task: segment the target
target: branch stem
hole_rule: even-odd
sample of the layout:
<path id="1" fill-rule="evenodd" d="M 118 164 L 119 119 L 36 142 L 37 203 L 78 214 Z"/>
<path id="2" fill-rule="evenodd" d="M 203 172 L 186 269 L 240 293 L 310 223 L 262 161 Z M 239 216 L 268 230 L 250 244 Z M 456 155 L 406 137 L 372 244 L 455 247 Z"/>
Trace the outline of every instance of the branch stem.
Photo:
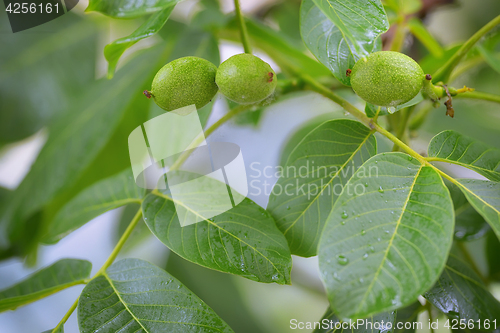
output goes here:
<path id="1" fill-rule="evenodd" d="M 87 283 L 99 276 L 103 274 L 103 273 L 114 261 L 123 247 L 125 243 L 130 236 L 133 230 L 139 221 L 142 215 L 142 209 L 140 208 L 137 212 L 127 228 L 110 255 L 106 261 L 96 274 Z M 77 307 L 79 299 L 79 296 L 65 315 L 56 327 L 52 331 L 52 333 L 56 333 L 57 330 L 66 323 L 66 322 Z"/>
<path id="2" fill-rule="evenodd" d="M 474 99 L 488 101 L 493 102 L 500 103 L 500 96 L 498 95 L 487 93 L 475 91 L 471 91 L 463 93 L 453 96 L 456 98 L 470 99 Z"/>
<path id="3" fill-rule="evenodd" d="M 241 11 L 241 7 L 239 1 L 240 0 L 234 0 L 236 18 L 238 22 L 240 29 L 241 41 L 243 45 L 244 49 L 244 52 L 247 53 L 251 54 L 253 52 L 252 51 L 249 40 L 248 33 L 245 21 Z"/>
<path id="4" fill-rule="evenodd" d="M 339 96 L 318 82 L 313 78 L 306 74 L 302 75 L 302 77 L 309 86 L 310 89 L 317 92 L 330 99 L 341 106 L 352 115 L 362 122 L 367 126 L 373 130 L 375 130 L 385 136 L 401 148 L 405 152 L 416 159 L 424 165 L 431 165 L 421 155 L 416 152 L 394 135 L 366 116 L 366 114 L 358 109 L 343 98 Z"/>
<path id="5" fill-rule="evenodd" d="M 142 216 L 142 210 L 140 207 L 139 209 L 118 242 L 110 255 L 106 261 L 94 277 L 94 278 L 100 275 L 113 263 L 134 229 L 140 220 Z"/>
<path id="6" fill-rule="evenodd" d="M 58 329 L 62 327 L 70 317 L 74 311 L 77 307 L 79 299 L 79 296 L 58 324 L 51 332 L 52 333 L 56 333 Z"/>

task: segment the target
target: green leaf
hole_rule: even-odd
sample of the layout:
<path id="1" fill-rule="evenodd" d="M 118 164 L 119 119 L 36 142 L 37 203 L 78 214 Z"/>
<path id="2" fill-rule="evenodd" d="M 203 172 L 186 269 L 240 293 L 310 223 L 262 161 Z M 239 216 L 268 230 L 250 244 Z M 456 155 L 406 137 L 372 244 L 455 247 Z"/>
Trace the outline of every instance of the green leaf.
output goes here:
<path id="1" fill-rule="evenodd" d="M 494 148 L 467 136 L 454 131 L 448 130 L 440 133 L 431 140 L 428 150 L 428 155 L 432 161 L 446 162 L 456 164 L 470 169 L 493 181 L 500 181 L 500 150 Z"/>
<path id="2" fill-rule="evenodd" d="M 117 64 L 122 54 L 129 48 L 140 40 L 150 37 L 158 32 L 164 25 L 170 16 L 176 5 L 174 4 L 154 14 L 149 18 L 138 28 L 131 34 L 129 36 L 118 39 L 105 46 L 104 51 L 104 55 L 108 63 L 108 78 L 111 79 L 114 75 Z"/>
<path id="3" fill-rule="evenodd" d="M 303 0 L 300 11 L 300 26 L 302 39 L 311 52 L 315 55 L 318 60 L 329 69 L 339 81 L 346 85 L 350 86 L 350 78 L 346 74 L 346 69 L 352 69 L 356 61 L 363 56 L 380 49 L 382 43 L 377 43 L 376 38 L 384 31 L 388 29 L 387 18 L 381 5 L 369 3 L 370 5 L 363 4 L 363 8 L 367 7 L 369 11 L 364 13 L 356 8 L 353 16 L 351 10 L 357 7 L 356 1 L 349 3 L 337 1 L 327 1 Z M 355 29 L 355 35 L 349 35 L 353 28 L 354 21 L 369 24 L 374 30 L 367 29 L 365 34 L 372 34 L 376 37 L 368 41 L 365 36 L 355 42 L 354 49 L 352 43 L 349 43 L 350 38 L 359 38 L 361 34 Z M 335 13 L 336 19 L 331 18 L 331 11 L 338 11 L 339 9 L 347 12 L 350 17 L 349 20 L 355 20 L 340 26 L 337 21 L 341 19 Z M 368 21 L 364 21 L 367 17 L 374 22 L 381 23 L 377 20 L 385 21 L 384 26 L 380 27 L 380 23 L 373 26 Z M 360 50 L 357 50 L 358 42 L 364 44 Z M 345 19 L 345 15 L 341 14 L 342 19 Z M 367 13 L 376 13 L 374 16 Z M 358 30 L 360 26 L 356 24 Z"/>
<path id="4" fill-rule="evenodd" d="M 208 207 L 203 208 L 202 203 L 196 210 L 178 200 L 174 201 L 167 191 L 152 193 L 147 196 L 143 203 L 144 220 L 155 236 L 171 250 L 185 259 L 205 267 L 224 272 L 242 276 L 255 281 L 270 283 L 289 284 L 292 262 L 290 252 L 285 238 L 277 228 L 274 220 L 268 212 L 247 198 L 231 209 L 213 218 L 207 219 L 203 217 L 203 212 L 210 212 Z M 192 214 L 200 218 L 201 222 L 181 227 L 176 206 L 182 206 L 186 213 L 182 212 L 183 220 L 185 215 Z M 214 196 L 223 194 L 212 191 L 217 186 L 206 186 L 212 190 L 201 189 L 202 193 L 207 190 L 207 195 Z M 189 197 L 190 193 L 182 193 Z"/>
<path id="5" fill-rule="evenodd" d="M 488 274 L 491 279 L 495 281 L 500 281 L 500 262 L 498 259 L 498 255 L 500 252 L 500 242 L 496 235 L 491 231 L 486 238 L 486 256 L 488 267 Z"/>
<path id="6" fill-rule="evenodd" d="M 11 203 L 3 217 L 9 224 L 9 239 L 18 249 L 21 254 L 27 252 L 33 238 L 38 237 L 42 225 L 38 222 L 26 235 L 26 224 L 29 218 L 64 192 L 72 188 L 83 175 L 112 137 L 134 96 L 140 96 L 146 82 L 156 68 L 156 63 L 160 49 L 149 49 L 146 55 L 133 59 L 114 80 L 110 81 L 104 79 L 97 82 L 74 104 L 75 111 L 60 120 L 50 128 L 49 138 L 32 166 L 30 171 L 14 193 Z M 144 110 L 134 110 L 138 113 Z"/>
<path id="7" fill-rule="evenodd" d="M 339 0 L 312 0 L 314 3 L 323 13 L 338 29 L 353 56 L 356 61 L 372 52 L 374 43 L 378 36 L 389 29 L 389 22 L 383 6 L 380 0 L 364 1 L 356 0 L 348 2 Z M 317 25 L 325 23 L 317 19 Z"/>
<path id="8" fill-rule="evenodd" d="M 152 0 L 148 1 L 126 0 L 90 0 L 86 12 L 90 12 L 95 11 L 108 16 L 116 18 L 131 18 L 149 14 L 155 12 L 159 11 L 167 7 L 173 6 L 183 0 Z"/>
<path id="9" fill-rule="evenodd" d="M 500 303 L 487 289 L 476 273 L 455 255 L 451 253 L 443 273 L 434 287 L 424 294 L 424 297 L 445 314 L 449 317 L 467 321 L 474 320 L 477 330 L 477 320 L 483 324 L 485 320 L 500 320 Z"/>
<path id="10" fill-rule="evenodd" d="M 132 203 L 141 203 L 146 193 L 145 189 L 139 188 L 136 184 L 134 177 L 130 169 L 128 169 L 117 175 L 101 181 L 91 186 L 83 191 L 61 209 L 51 224 L 48 232 L 43 238 L 44 242 L 50 244 L 55 243 L 73 231 L 79 228 L 94 218 L 110 210 Z"/>
<path id="11" fill-rule="evenodd" d="M 452 199 L 455 211 L 455 232 L 454 236 L 456 240 L 469 241 L 483 237 L 491 229 L 489 225 L 467 200 L 467 199 L 461 190 L 455 185 L 449 182 L 445 182 Z"/>
<path id="12" fill-rule="evenodd" d="M 389 329 L 388 324 L 391 324 L 391 328 L 395 326 L 396 312 L 387 312 L 385 313 L 380 313 L 376 315 L 365 319 L 365 321 L 360 325 L 358 327 L 349 329 L 350 333 L 373 333 L 374 331 L 383 332 L 387 332 Z M 336 328 L 335 325 L 341 325 L 342 321 L 334 313 L 331 308 L 328 308 L 321 321 L 320 320 L 321 326 L 316 328 L 313 333 L 334 333 L 338 331 L 339 327 Z M 344 329 L 340 329 L 340 333 L 344 331 Z M 378 327 L 375 331 L 374 327 Z"/>
<path id="13" fill-rule="evenodd" d="M 377 106 L 373 105 L 369 103 L 366 103 L 365 110 L 366 115 L 370 118 L 374 118 L 377 114 L 377 112 L 379 116 L 382 116 L 392 114 L 388 111 L 387 107 Z M 399 111 L 404 108 L 416 105 L 423 101 L 424 99 L 421 93 L 419 93 L 411 100 L 405 103 L 398 106 L 396 106 L 396 110 L 393 113 Z M 380 107 L 380 112 L 379 110 Z"/>
<path id="14" fill-rule="evenodd" d="M 75 285 L 84 283 L 84 280 L 89 278 L 91 270 L 91 263 L 85 260 L 69 259 L 63 259 L 47 267 L 42 269 L 28 277 L 24 280 L 6 289 L 0 291 L 0 312 L 8 310 L 13 310 L 19 307 L 33 302 Z"/>
<path id="15" fill-rule="evenodd" d="M 93 279 L 83 290 L 78 303 L 78 317 L 80 332 L 84 333 L 97 331 L 116 332 L 122 330 L 128 332 L 135 332 L 142 331 L 146 333 L 161 332 L 233 332 L 229 326 L 209 307 L 200 299 L 177 280 L 163 270 L 145 261 L 137 259 L 125 259 L 111 265 L 103 274 Z"/>
<path id="16" fill-rule="evenodd" d="M 469 202 L 476 210 L 489 224 L 499 238 L 500 238 L 500 183 L 496 182 L 472 179 L 458 179 L 456 183 L 465 195 Z"/>
<path id="17" fill-rule="evenodd" d="M 337 314 L 344 318 L 363 318 L 382 311 L 390 311 L 413 303 L 418 296 L 433 286 L 444 268 L 453 237 L 454 212 L 450 195 L 439 174 L 431 167 L 422 165 L 416 160 L 405 154 L 399 153 L 384 153 L 373 157 L 364 164 L 349 181 L 336 203 L 328 219 L 319 244 L 319 260 L 320 272 L 332 307 Z M 379 174 L 369 176 L 371 168 L 375 168 Z"/>
<path id="18" fill-rule="evenodd" d="M 302 138 L 281 167 L 282 174 L 272 191 L 269 201 L 268 209 L 274 217 L 278 226 L 287 238 L 292 254 L 308 257 L 317 255 L 317 245 L 325 222 L 342 190 L 343 186 L 354 173 L 356 169 L 376 153 L 376 140 L 371 130 L 360 123 L 352 120 L 340 119 L 323 122 L 314 128 Z"/>

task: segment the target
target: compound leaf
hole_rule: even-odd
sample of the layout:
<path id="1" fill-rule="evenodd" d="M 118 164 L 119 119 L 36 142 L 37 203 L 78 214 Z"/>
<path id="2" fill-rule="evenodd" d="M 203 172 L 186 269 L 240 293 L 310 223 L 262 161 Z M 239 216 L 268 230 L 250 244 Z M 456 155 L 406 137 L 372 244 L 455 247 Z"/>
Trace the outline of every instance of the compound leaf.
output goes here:
<path id="1" fill-rule="evenodd" d="M 422 165 L 410 156 L 400 153 L 378 154 L 366 162 L 348 182 L 327 220 L 325 228 L 319 244 L 319 258 L 320 272 L 333 310 L 343 318 L 361 318 L 385 311 L 390 311 L 413 303 L 419 295 L 431 288 L 437 280 L 444 268 L 453 237 L 454 212 L 451 197 L 439 174 L 431 167 Z M 366 172 L 371 167 L 377 167 L 378 175 L 369 177 Z"/>
<path id="2" fill-rule="evenodd" d="M 341 119 L 323 122 L 307 133 L 289 155 L 282 167 L 283 173 L 273 189 L 269 201 L 268 209 L 275 218 L 278 226 L 287 239 L 293 254 L 308 257 L 316 255 L 318 242 L 325 222 L 344 185 L 354 173 L 356 169 L 376 153 L 376 140 L 371 130 L 360 123 L 352 120 Z"/>
<path id="3" fill-rule="evenodd" d="M 487 178 L 493 181 L 500 181 L 500 150 L 487 145 L 472 138 L 463 135 L 457 132 L 451 130 L 447 130 L 440 133 L 433 138 L 430 143 L 428 149 L 428 155 L 434 161 L 446 162 L 456 164 L 473 170 Z"/>
<path id="4" fill-rule="evenodd" d="M 113 264 L 101 275 L 93 279 L 83 290 L 78 303 L 78 317 L 80 332 L 84 333 L 101 331 L 112 332 L 137 332 L 142 331 L 146 333 L 159 332 L 170 332 L 174 333 L 189 332 L 233 332 L 225 322 L 206 304 L 177 280 L 163 270 L 145 261 L 137 259 L 125 259 Z"/>
<path id="5" fill-rule="evenodd" d="M 450 253 L 445 269 L 434 287 L 424 294 L 424 297 L 445 314 L 453 318 L 458 318 L 466 321 L 473 320 L 476 327 L 478 320 L 481 324 L 486 320 L 500 320 L 500 303 L 487 289 L 481 280 L 473 270 L 458 257 Z M 474 328 L 479 329 L 479 327 Z"/>
<path id="6" fill-rule="evenodd" d="M 85 260 L 69 259 L 63 259 L 47 267 L 42 269 L 28 277 L 24 280 L 6 289 L 0 291 L 0 312 L 8 310 L 13 310 L 20 306 L 28 304 L 48 296 L 75 285 L 84 283 L 85 279 L 89 278 L 91 271 L 91 263 Z"/>
<path id="7" fill-rule="evenodd" d="M 94 218 L 110 210 L 132 203 L 141 203 L 146 193 L 146 191 L 136 185 L 133 174 L 129 168 L 127 170 L 97 183 L 84 190 L 68 203 L 59 211 L 51 225 L 48 233 L 44 236 L 43 241 L 50 244 L 56 242 L 71 232 L 82 226 Z"/>

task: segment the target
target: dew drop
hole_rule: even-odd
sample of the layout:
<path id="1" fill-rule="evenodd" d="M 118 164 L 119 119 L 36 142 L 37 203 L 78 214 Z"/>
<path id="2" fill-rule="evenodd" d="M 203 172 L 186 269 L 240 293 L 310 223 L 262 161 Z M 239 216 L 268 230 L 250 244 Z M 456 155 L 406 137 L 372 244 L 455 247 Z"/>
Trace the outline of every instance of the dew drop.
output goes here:
<path id="1" fill-rule="evenodd" d="M 368 257 L 368 253 L 365 253 L 363 256 L 363 260 L 367 259 Z"/>
<path id="2" fill-rule="evenodd" d="M 364 231 L 363 229 L 361 232 L 361 235 L 365 235 L 366 233 L 365 229 Z"/>
<path id="3" fill-rule="evenodd" d="M 344 211 L 341 216 L 342 218 L 343 219 L 349 218 L 348 217 L 348 215 L 346 211 Z"/>
<path id="4" fill-rule="evenodd" d="M 339 255 L 337 258 L 337 262 L 341 265 L 347 265 L 349 261 L 349 259 L 342 255 Z"/>
<path id="5" fill-rule="evenodd" d="M 408 156 L 408 160 L 411 161 L 413 160 L 413 157 L 412 156 Z"/>
<path id="6" fill-rule="evenodd" d="M 290 210 L 291 208 L 292 207 L 288 206 L 287 205 L 286 210 Z"/>
<path id="7" fill-rule="evenodd" d="M 380 193 L 384 193 L 384 191 L 382 187 L 380 185 L 378 191 Z"/>
<path id="8" fill-rule="evenodd" d="M 367 182 L 365 182 L 364 186 L 367 187 L 369 186 Z"/>
<path id="9" fill-rule="evenodd" d="M 392 114 L 396 112 L 396 108 L 392 106 L 388 107 L 387 108 L 388 113 Z"/>

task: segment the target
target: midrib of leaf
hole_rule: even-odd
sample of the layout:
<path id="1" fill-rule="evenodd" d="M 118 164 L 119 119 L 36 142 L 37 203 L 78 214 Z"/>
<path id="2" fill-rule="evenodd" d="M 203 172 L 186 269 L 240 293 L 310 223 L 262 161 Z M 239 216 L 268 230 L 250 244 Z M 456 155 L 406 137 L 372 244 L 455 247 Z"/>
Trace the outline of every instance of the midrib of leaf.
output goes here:
<path id="1" fill-rule="evenodd" d="M 475 280 L 464 274 L 456 270 L 447 264 L 446 263 L 445 270 L 448 276 L 450 281 L 452 282 L 456 289 L 467 303 L 468 303 L 475 309 L 479 312 L 486 316 L 488 315 L 479 308 L 474 304 L 470 302 L 468 298 L 462 293 L 461 288 L 457 285 L 455 281 L 452 277 L 447 270 L 451 271 L 455 274 L 461 277 L 468 282 L 470 282 L 482 289 L 485 289 L 484 286 L 479 283 Z M 441 282 L 439 282 L 442 290 L 446 294 L 449 299 L 454 299 L 446 292 L 446 288 L 441 285 Z M 450 253 L 449 256 L 454 258 L 461 262 L 463 260 L 452 253 Z M 474 289 L 471 289 L 478 299 L 486 306 L 482 298 L 475 293 Z M 458 308 L 460 308 L 459 304 L 453 303 Z"/>
<path id="2" fill-rule="evenodd" d="M 463 294 L 461 290 L 455 282 L 455 281 L 452 277 L 449 272 L 445 270 L 449 278 L 452 282 L 456 289 L 467 303 L 468 303 L 479 312 L 483 314 L 483 315 L 487 315 L 474 304 L 470 302 L 470 300 Z M 450 266 L 446 265 L 446 269 L 451 271 L 456 274 L 465 279 L 468 281 L 472 282 L 482 288 L 477 282 L 464 275 L 450 267 Z M 477 298 L 485 305 L 486 305 L 483 301 L 481 297 L 480 297 L 473 291 Z M 459 308 L 460 307 L 456 304 L 457 308 Z"/>
<path id="3" fill-rule="evenodd" d="M 365 138 L 348 159 L 335 174 L 327 183 L 321 190 L 318 195 L 316 195 L 310 203 L 284 232 L 284 236 L 298 221 L 319 197 L 330 184 L 348 164 L 361 149 L 374 132 L 372 129 Z M 289 165 L 289 160 L 295 151 L 302 143 L 307 137 L 306 136 L 298 143 L 292 151 L 287 159 L 286 165 Z M 311 133 L 325 124 L 320 124 L 309 133 Z M 285 203 L 281 204 L 282 205 Z"/>
<path id="4" fill-rule="evenodd" d="M 459 159 L 455 161 L 450 159 L 437 157 L 429 157 L 425 159 L 430 162 L 432 161 L 437 162 L 443 162 L 458 165 L 466 168 L 479 169 L 485 172 L 486 173 L 498 173 L 497 171 L 488 169 L 474 165 L 475 164 L 471 164 L 474 163 L 478 160 L 487 152 L 496 149 L 489 149 L 481 154 L 477 159 L 469 164 L 467 163 L 460 162 Z M 496 166 L 497 168 L 500 164 L 500 160 L 499 162 Z"/>
<path id="5" fill-rule="evenodd" d="M 152 333 L 146 329 L 141 322 L 141 320 L 152 322 L 167 323 L 171 324 L 190 325 L 195 326 L 206 327 L 211 329 L 215 329 L 220 332 L 224 332 L 218 329 L 218 328 L 206 325 L 196 323 L 184 322 L 177 322 L 161 320 L 143 319 L 138 318 L 129 308 L 127 304 L 123 299 L 118 291 L 115 287 L 113 283 L 114 280 L 109 277 L 106 272 L 101 273 L 104 276 L 119 299 L 119 300 L 124 306 L 127 311 L 132 317 L 141 327 L 146 333 Z M 197 309 L 192 308 L 188 308 L 176 305 L 156 304 L 143 304 L 139 305 L 134 303 L 134 306 L 150 306 L 157 307 L 155 306 L 163 307 L 165 306 L 170 307 L 183 308 L 187 309 L 194 310 L 207 314 L 207 312 Z M 127 280 L 123 282 L 130 282 L 135 280 Z M 144 279 L 142 277 L 136 281 Z M 148 276 L 148 278 L 155 277 L 153 276 Z"/>
<path id="6" fill-rule="evenodd" d="M 494 207 L 485 201 L 479 196 L 475 194 L 475 193 L 471 191 L 466 187 L 464 186 L 459 182 L 453 178 L 451 177 L 448 178 L 453 182 L 453 183 L 461 188 L 466 190 L 469 193 L 479 200 L 484 204 L 493 210 L 497 212 L 499 211 Z"/>
<path id="7" fill-rule="evenodd" d="M 409 191 L 408 190 L 408 195 L 405 201 L 400 217 L 396 223 L 396 227 L 390 240 L 381 262 L 377 270 L 360 303 L 356 311 L 358 314 L 365 302 L 366 298 L 371 291 L 375 282 L 378 278 L 378 277 L 387 258 L 389 252 L 392 246 L 393 241 L 398 231 L 398 229 L 401 223 L 402 218 L 406 210 L 406 208 L 412 193 L 417 180 L 424 165 L 421 165 L 416 175 Z"/>
<path id="8" fill-rule="evenodd" d="M 120 301 L 124 306 L 127 311 L 128 312 L 129 312 L 132 317 L 142 328 L 145 332 L 150 333 L 143 325 L 140 321 L 129 308 L 127 304 L 125 303 L 120 294 L 115 287 L 113 283 L 111 278 L 109 277 L 105 271 L 103 271 L 102 274 L 102 276 L 104 276 L 110 285 L 114 292 L 116 294 Z"/>
<path id="9" fill-rule="evenodd" d="M 275 269 L 278 274 L 285 278 L 278 268 L 274 264 L 271 260 L 264 255 L 256 248 L 224 229 L 219 226 L 215 223 L 206 218 L 179 201 L 175 201 L 168 196 L 158 191 L 157 191 L 152 194 L 154 194 L 172 202 L 175 204 L 179 204 L 187 210 L 201 218 L 206 222 L 216 227 L 219 231 L 223 231 L 227 234 L 231 236 L 240 242 L 240 247 L 242 243 L 246 245 L 253 250 L 270 263 L 273 268 Z M 227 251 L 225 245 L 224 247 L 225 251 Z M 210 246 L 211 252 L 213 247 Z M 184 247 L 184 242 L 183 245 Z M 213 257 L 213 252 L 212 255 Z"/>

